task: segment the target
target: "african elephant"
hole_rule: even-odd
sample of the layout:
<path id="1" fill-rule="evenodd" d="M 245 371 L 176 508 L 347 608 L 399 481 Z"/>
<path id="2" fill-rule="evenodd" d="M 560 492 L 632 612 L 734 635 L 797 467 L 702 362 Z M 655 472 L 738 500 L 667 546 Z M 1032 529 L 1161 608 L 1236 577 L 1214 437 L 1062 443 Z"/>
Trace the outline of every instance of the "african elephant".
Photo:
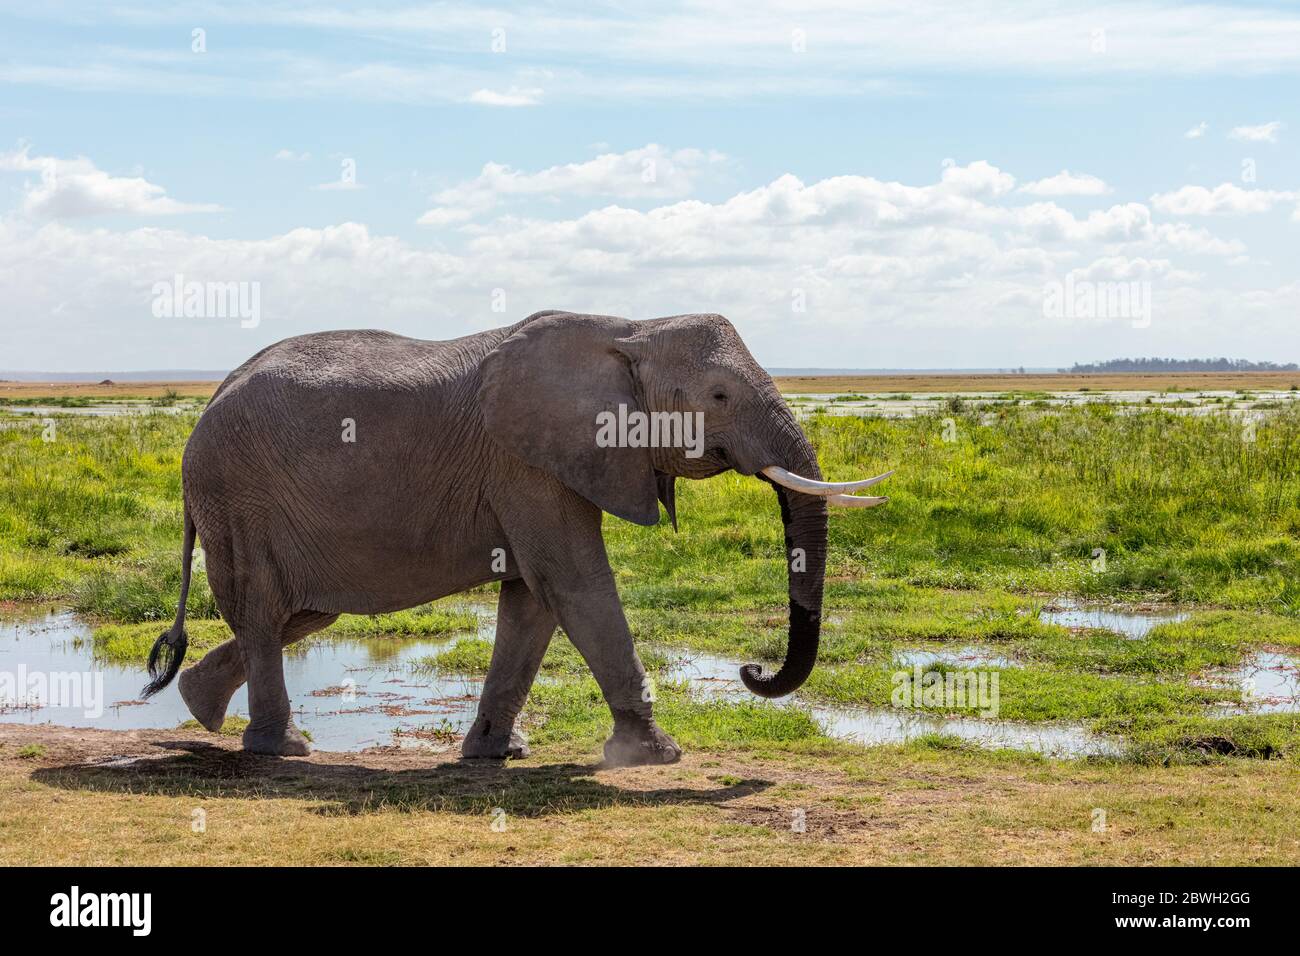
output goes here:
<path id="1" fill-rule="evenodd" d="M 661 502 L 675 525 L 674 480 L 707 478 L 728 469 L 762 477 L 776 489 L 790 554 L 788 647 L 784 664 L 772 675 L 746 664 L 740 676 L 751 692 L 767 697 L 789 694 L 806 680 L 817 655 L 827 537 L 827 502 L 863 507 L 885 500 L 845 494 L 876 482 L 823 483 L 815 453 L 774 386 L 728 321 L 719 315 L 687 315 L 641 321 L 550 310 L 509 326 L 448 341 L 426 341 L 375 330 L 325 332 L 286 339 L 256 354 L 221 383 L 189 439 L 183 457 L 184 542 L 177 618 L 150 651 L 148 696 L 166 687 L 179 671 L 187 645 L 184 619 L 196 533 L 203 543 L 210 590 L 235 636 L 181 675 L 180 692 L 191 713 L 209 730 L 221 727 L 231 695 L 248 680 L 250 715 L 242 746 L 259 754 L 306 755 L 309 743 L 291 721 L 281 650 L 347 613 L 372 614 L 409 608 L 492 581 L 500 581 L 497 634 L 478 713 L 462 745 L 465 757 L 522 757 L 528 750 L 514 724 L 558 623 L 588 663 L 614 716 L 614 730 L 604 749 L 610 764 L 672 763 L 681 750 L 657 725 L 600 533 L 603 511 L 645 526 L 659 522 Z"/>

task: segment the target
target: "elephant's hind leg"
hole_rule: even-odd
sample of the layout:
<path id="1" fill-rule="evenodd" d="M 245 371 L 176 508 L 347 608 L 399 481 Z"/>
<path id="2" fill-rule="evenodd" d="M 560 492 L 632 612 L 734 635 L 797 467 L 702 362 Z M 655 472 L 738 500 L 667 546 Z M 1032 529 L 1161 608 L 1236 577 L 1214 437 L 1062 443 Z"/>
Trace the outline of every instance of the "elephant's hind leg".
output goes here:
<path id="1" fill-rule="evenodd" d="M 217 732 L 223 725 L 231 698 L 247 679 L 247 669 L 237 641 L 232 639 L 223 643 L 209 652 L 196 664 L 183 670 L 178 681 L 180 694 L 190 712 L 200 724 L 210 731 Z M 300 611 L 293 616 L 283 630 L 281 638 L 281 648 L 285 647 L 331 624 L 339 615 L 312 611 Z"/>
<path id="2" fill-rule="evenodd" d="M 556 620 L 534 597 L 522 580 L 502 582 L 498 608 L 496 638 L 476 720 L 466 735 L 462 747 L 462 754 L 468 758 L 521 758 L 528 755 L 527 741 L 515 728 L 515 721 L 526 699 L 556 627 Z"/>
<path id="3" fill-rule="evenodd" d="M 196 664 L 183 670 L 179 676 L 178 687 L 182 698 L 190 712 L 199 723 L 209 731 L 218 732 L 224 723 L 230 699 L 246 679 L 246 669 L 236 641 L 231 639 L 210 651 Z"/>
<path id="4" fill-rule="evenodd" d="M 250 721 L 242 736 L 242 747 L 249 752 L 280 756 L 307 756 L 311 750 L 309 742 L 291 720 L 290 703 L 283 676 L 283 651 L 278 628 L 246 627 L 236 631 L 248 676 Z"/>

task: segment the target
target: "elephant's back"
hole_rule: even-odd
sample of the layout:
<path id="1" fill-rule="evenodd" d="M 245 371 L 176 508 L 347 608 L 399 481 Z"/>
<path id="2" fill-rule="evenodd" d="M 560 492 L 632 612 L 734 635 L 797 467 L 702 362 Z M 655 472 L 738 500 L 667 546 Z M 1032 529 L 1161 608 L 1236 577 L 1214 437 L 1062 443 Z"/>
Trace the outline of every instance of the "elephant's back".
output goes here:
<path id="1" fill-rule="evenodd" d="M 285 339 L 263 349 L 230 374 L 214 394 L 210 408 L 242 392 L 260 387 L 357 391 L 364 390 L 396 392 L 440 386 L 476 370 L 478 360 L 492 350 L 507 330 L 502 329 L 447 341 L 422 340 L 379 330 L 338 330 L 315 333 Z"/>
<path id="2" fill-rule="evenodd" d="M 449 341 L 420 340 L 378 330 L 338 330 L 305 335 L 279 341 L 258 353 L 229 375 L 214 395 L 189 438 L 182 466 L 187 494 L 200 484 L 271 488 L 296 480 L 348 488 L 367 469 L 403 480 L 426 466 L 428 447 L 455 435 L 462 439 L 477 426 L 478 365 L 509 330 L 503 329 Z"/>

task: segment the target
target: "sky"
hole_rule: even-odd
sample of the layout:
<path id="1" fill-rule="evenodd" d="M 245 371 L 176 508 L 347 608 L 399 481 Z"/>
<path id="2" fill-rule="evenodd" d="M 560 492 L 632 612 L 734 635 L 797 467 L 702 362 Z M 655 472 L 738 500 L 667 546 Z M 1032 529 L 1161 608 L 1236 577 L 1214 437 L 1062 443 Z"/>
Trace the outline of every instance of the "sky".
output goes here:
<path id="1" fill-rule="evenodd" d="M 277 339 L 329 328 L 378 328 L 438 340 L 513 323 L 536 310 L 559 309 L 645 318 L 699 311 L 725 314 L 766 367 L 889 368 L 1055 367 L 1122 356 L 1225 357 L 1300 362 L 1300 5 L 1276 3 L 765 2 L 471 4 L 464 2 L 41 2 L 0 6 L 0 370 L 230 369 Z"/>

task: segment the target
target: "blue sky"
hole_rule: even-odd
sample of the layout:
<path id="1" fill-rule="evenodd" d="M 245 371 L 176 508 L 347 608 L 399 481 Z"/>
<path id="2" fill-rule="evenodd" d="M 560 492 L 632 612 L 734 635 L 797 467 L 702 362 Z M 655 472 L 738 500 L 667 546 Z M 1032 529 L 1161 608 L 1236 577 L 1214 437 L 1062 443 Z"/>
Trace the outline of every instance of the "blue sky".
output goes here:
<path id="1" fill-rule="evenodd" d="M 566 308 L 642 317 L 703 310 L 726 313 L 767 366 L 878 367 L 1046 367 L 1122 355 L 1222 355 L 1300 362 L 1300 117 L 1300 9 L 1293 5 L 814 3 L 655 4 L 653 14 L 604 4 L 218 3 L 52 3 L 0 6 L 0 270 L 7 306 L 0 318 L 0 369 L 230 368 L 273 340 L 321 328 L 376 327 L 437 339 L 509 323 L 542 308 Z M 257 322 L 224 315 L 158 316 L 157 287 L 182 281 L 257 286 Z M 1150 311 L 1045 315 L 1045 289 L 1070 279 L 1073 287 L 1140 283 Z"/>

